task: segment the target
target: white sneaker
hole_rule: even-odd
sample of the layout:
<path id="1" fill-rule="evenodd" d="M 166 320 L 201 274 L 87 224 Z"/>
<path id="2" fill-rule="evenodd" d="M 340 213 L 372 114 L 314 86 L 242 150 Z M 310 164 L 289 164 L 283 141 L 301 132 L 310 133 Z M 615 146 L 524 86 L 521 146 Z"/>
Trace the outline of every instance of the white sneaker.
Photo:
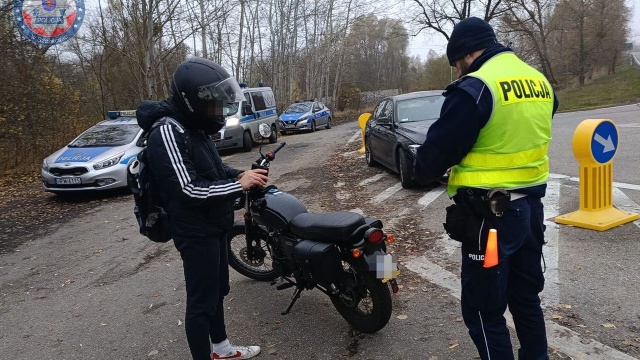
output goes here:
<path id="1" fill-rule="evenodd" d="M 214 352 L 212 354 L 212 360 L 221 359 L 249 359 L 254 357 L 258 355 L 261 350 L 259 346 L 240 346 L 232 345 L 232 349 L 229 353 L 225 355 L 221 355 Z"/>

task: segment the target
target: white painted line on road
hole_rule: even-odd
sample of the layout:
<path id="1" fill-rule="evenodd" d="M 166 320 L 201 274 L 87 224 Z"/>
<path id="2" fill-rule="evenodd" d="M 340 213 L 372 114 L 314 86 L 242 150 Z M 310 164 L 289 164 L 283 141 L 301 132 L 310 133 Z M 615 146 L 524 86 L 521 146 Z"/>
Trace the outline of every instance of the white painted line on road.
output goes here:
<path id="1" fill-rule="evenodd" d="M 361 186 L 365 186 L 375 182 L 379 180 L 385 176 L 387 174 L 385 173 L 381 173 L 376 175 L 375 175 L 362 181 L 357 185 Z"/>
<path id="2" fill-rule="evenodd" d="M 617 182 L 613 182 L 613 187 L 621 188 L 624 189 L 640 191 L 640 185 L 632 184 Z M 578 182 L 579 184 L 580 180 L 579 177 L 571 177 L 566 175 L 558 174 L 550 174 L 549 177 L 551 179 L 567 179 L 574 182 Z"/>
<path id="3" fill-rule="evenodd" d="M 461 243 L 457 241 L 453 240 L 444 232 L 435 242 L 441 249 L 438 253 L 443 254 L 449 257 L 459 248 L 461 247 Z"/>
<path id="4" fill-rule="evenodd" d="M 548 342 L 550 346 L 575 359 L 606 360 L 639 360 L 591 339 L 586 339 L 580 334 L 570 329 L 557 324 L 552 321 L 546 320 L 545 323 L 547 331 Z M 431 282 L 436 284 L 449 290 L 450 294 L 457 299 L 460 300 L 461 287 L 459 278 L 455 275 L 436 264 L 430 261 L 425 257 L 414 257 L 403 263 L 406 268 Z M 509 327 L 514 328 L 513 320 L 508 311 L 505 315 Z"/>
<path id="5" fill-rule="evenodd" d="M 359 129 L 347 142 L 345 146 L 355 141 L 359 138 L 361 138 L 361 132 Z"/>
<path id="6" fill-rule="evenodd" d="M 418 200 L 418 204 L 424 207 L 426 207 L 443 193 L 446 191 L 446 187 L 442 186 L 441 187 L 435 188 L 428 192 Z"/>
<path id="7" fill-rule="evenodd" d="M 357 150 L 353 150 L 355 151 L 351 151 L 343 153 L 342 155 L 346 157 L 355 156 L 359 155 Z"/>
<path id="8" fill-rule="evenodd" d="M 541 295 L 542 302 L 544 307 L 556 307 L 559 303 L 559 273 L 558 269 L 559 225 L 555 223 L 552 219 L 559 215 L 560 186 L 560 182 L 551 180 L 547 184 L 546 196 L 542 199 L 544 207 L 544 213 L 546 229 L 545 234 L 545 239 L 547 243 L 543 248 L 543 252 L 546 268 L 544 289 Z"/>
<path id="9" fill-rule="evenodd" d="M 409 208 L 405 208 L 399 213 L 388 221 L 386 222 L 385 227 L 386 228 L 390 229 L 394 229 L 395 226 L 399 221 L 404 220 L 404 217 L 410 214 L 413 211 Z"/>
<path id="10" fill-rule="evenodd" d="M 371 201 L 376 204 L 381 202 L 385 200 L 394 194 L 402 189 L 402 185 L 399 181 L 397 184 L 384 190 L 384 191 L 374 197 Z"/>
<path id="11" fill-rule="evenodd" d="M 632 200 L 618 188 L 613 188 L 613 202 L 616 208 L 623 211 L 631 212 L 636 213 L 640 213 L 640 206 Z M 636 226 L 640 228 L 640 219 L 633 222 Z"/>
<path id="12" fill-rule="evenodd" d="M 232 154 L 234 155 L 230 155 L 221 157 L 221 160 L 224 161 L 228 160 L 228 159 L 232 158 L 238 154 Z"/>
<path id="13" fill-rule="evenodd" d="M 613 187 L 616 188 L 620 188 L 624 189 L 640 191 L 640 185 L 630 184 L 625 183 L 613 182 Z"/>

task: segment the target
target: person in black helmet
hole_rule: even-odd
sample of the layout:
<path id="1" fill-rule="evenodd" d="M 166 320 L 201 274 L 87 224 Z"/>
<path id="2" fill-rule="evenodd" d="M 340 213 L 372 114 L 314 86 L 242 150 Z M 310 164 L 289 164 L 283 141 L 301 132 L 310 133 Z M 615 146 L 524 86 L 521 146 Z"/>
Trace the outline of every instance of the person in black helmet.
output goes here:
<path id="1" fill-rule="evenodd" d="M 142 101 L 137 110 L 137 120 L 142 129 L 148 133 L 147 144 L 147 156 L 154 179 L 163 196 L 170 222 L 170 231 L 183 262 L 187 296 L 185 322 L 185 329 L 190 350 L 194 360 L 227 359 L 247 359 L 255 356 L 261 351 L 258 346 L 236 346 L 229 343 L 225 329 L 223 299 L 230 291 L 226 235 L 233 223 L 232 201 L 241 195 L 242 191 L 256 185 L 263 186 L 269 181 L 265 170 L 237 170 L 224 165 L 210 136 L 220 130 L 224 125 L 225 106 L 244 97 L 236 80 L 229 75 L 225 69 L 210 60 L 195 57 L 181 63 L 175 71 L 172 78 L 169 98 L 163 101 Z"/>
<path id="2" fill-rule="evenodd" d="M 541 262 L 545 226 L 541 199 L 545 194 L 549 170 L 548 147 L 551 136 L 552 118 L 559 105 L 552 88 L 544 75 L 521 60 L 508 48 L 498 43 L 494 30 L 488 23 L 472 16 L 461 21 L 453 29 L 447 47 L 448 60 L 456 69 L 459 78 L 447 87 L 440 117 L 429 129 L 425 142 L 418 148 L 414 164 L 415 178 L 425 182 L 437 179 L 450 168 L 447 193 L 456 203 L 447 208 L 445 228 L 450 237 L 461 242 L 461 309 L 464 321 L 482 359 L 515 359 L 504 315 L 508 305 L 520 344 L 517 357 L 521 360 L 548 360 L 546 331 L 539 293 L 543 290 L 544 280 Z M 497 229 L 498 263 L 488 261 L 492 252 L 487 251 L 489 229 Z"/>

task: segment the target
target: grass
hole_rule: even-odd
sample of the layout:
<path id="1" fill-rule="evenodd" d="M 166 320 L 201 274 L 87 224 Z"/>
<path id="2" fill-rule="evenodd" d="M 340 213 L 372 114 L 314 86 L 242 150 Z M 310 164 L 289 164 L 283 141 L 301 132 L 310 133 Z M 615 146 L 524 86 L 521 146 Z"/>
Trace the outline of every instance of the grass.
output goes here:
<path id="1" fill-rule="evenodd" d="M 581 87 L 577 87 L 561 90 L 556 93 L 560 103 L 558 111 L 563 112 L 592 109 L 640 102 L 640 70 L 629 67 L 625 67 L 617 70 L 616 74 L 601 77 L 588 84 Z"/>

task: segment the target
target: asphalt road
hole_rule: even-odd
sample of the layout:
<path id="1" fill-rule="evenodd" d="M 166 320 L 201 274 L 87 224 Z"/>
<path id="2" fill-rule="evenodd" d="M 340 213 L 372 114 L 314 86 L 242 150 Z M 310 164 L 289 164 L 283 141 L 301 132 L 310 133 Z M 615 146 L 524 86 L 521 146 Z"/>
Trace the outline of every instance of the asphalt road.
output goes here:
<path id="1" fill-rule="evenodd" d="M 281 316 L 289 301 L 292 289 L 278 292 L 267 283 L 257 283 L 232 272 L 232 291 L 226 303 L 228 333 L 233 342 L 259 344 L 263 350 L 262 359 L 472 359 L 477 355 L 459 315 L 459 249 L 441 233 L 445 206 L 450 204 L 442 188 L 409 190 L 398 189 L 396 175 L 379 168 L 369 168 L 355 150 L 360 147 L 359 130 L 353 123 L 310 134 L 296 134 L 281 138 L 288 143 L 271 167 L 271 182 L 301 198 L 311 211 L 354 210 L 381 218 L 389 231 L 396 232 L 400 241 L 395 246 L 402 267 L 401 292 L 394 296 L 394 313 L 387 327 L 375 335 L 362 335 L 350 329 L 320 292 L 305 292 L 289 315 Z M 180 256 L 171 244 L 156 245 L 138 235 L 130 202 L 114 201 L 83 214 L 49 234 L 0 257 L 0 359 L 190 359 L 183 325 L 184 289 Z M 578 168 L 571 147 L 574 129 L 584 118 L 610 118 L 617 124 L 621 140 L 614 160 L 615 204 L 626 209 L 640 211 L 640 184 L 636 150 L 640 140 L 640 106 L 629 106 L 556 115 L 550 152 L 552 177 L 545 203 L 548 245 L 545 250 L 547 283 L 543 298 L 553 359 L 640 359 L 640 308 L 636 305 L 640 294 L 640 268 L 638 264 L 640 221 L 600 232 L 552 223 L 552 216 L 578 210 Z M 225 162 L 244 169 L 257 157 L 257 149 L 249 153 L 225 153 Z"/>

